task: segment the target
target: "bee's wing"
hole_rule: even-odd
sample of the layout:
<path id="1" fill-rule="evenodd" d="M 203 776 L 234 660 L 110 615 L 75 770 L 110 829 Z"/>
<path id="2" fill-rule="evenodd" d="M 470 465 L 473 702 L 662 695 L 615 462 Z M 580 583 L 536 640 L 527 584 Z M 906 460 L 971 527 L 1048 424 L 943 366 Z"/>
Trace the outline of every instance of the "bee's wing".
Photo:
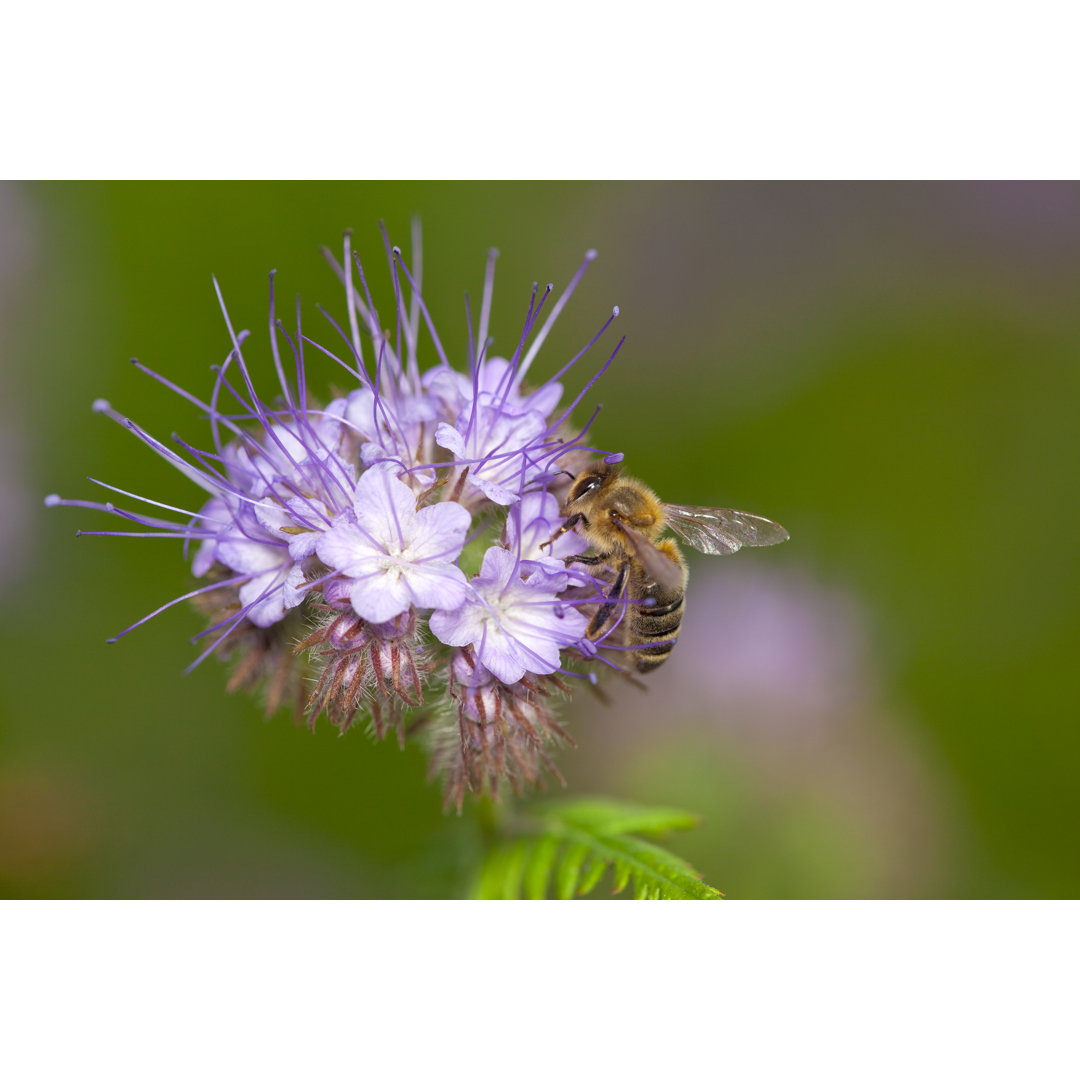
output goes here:
<path id="1" fill-rule="evenodd" d="M 770 546 L 790 539 L 788 532 L 779 524 L 755 515 L 730 509 L 665 504 L 668 526 L 676 535 L 696 549 L 707 554 L 726 555 L 735 553 L 743 546 Z"/>
<path id="2" fill-rule="evenodd" d="M 614 521 L 627 540 L 648 576 L 663 588 L 670 589 L 680 589 L 683 583 L 684 573 L 683 568 L 661 553 L 653 543 L 622 521 Z"/>

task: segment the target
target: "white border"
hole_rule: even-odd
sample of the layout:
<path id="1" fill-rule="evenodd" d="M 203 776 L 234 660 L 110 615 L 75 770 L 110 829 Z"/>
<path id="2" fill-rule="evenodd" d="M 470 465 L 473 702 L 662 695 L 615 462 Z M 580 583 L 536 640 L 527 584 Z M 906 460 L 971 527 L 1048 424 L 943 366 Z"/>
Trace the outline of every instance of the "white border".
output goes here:
<path id="1" fill-rule="evenodd" d="M 202 0 L 167 7 L 104 0 L 97 4 L 16 5 L 4 15 L 5 57 L 0 76 L 5 111 L 0 177 L 104 178 L 775 178 L 1076 177 L 1074 42 L 1066 6 L 1034 0 L 1021 8 L 955 0 L 911 0 L 903 5 L 783 0 L 622 6 L 590 0 L 550 0 L 539 6 L 486 2 L 393 4 Z"/>
<path id="2" fill-rule="evenodd" d="M 108 1075 L 112 1077 L 361 1076 L 707 1076 L 856 1078 L 1074 1076 L 1079 1063 L 1072 984 L 1079 956 L 1075 902 L 904 902 L 648 904 L 585 901 L 573 904 L 274 902 L 10 903 L 3 905 L 5 1072 L 22 1078 Z"/>

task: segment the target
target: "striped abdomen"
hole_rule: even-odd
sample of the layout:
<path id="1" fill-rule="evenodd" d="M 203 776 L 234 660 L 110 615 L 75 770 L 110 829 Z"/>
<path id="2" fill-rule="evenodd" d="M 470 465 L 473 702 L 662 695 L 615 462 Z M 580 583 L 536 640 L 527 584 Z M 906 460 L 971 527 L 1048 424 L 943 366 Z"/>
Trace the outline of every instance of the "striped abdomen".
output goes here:
<path id="1" fill-rule="evenodd" d="M 633 650 L 637 672 L 644 673 L 652 671 L 666 660 L 677 640 L 682 619 L 686 581 L 686 574 L 684 569 L 682 585 L 676 588 L 664 588 L 644 575 L 638 565 L 631 568 L 630 595 L 633 602 L 628 611 L 628 644 L 641 647 Z M 648 607 L 641 602 L 650 598 L 656 602 Z"/>

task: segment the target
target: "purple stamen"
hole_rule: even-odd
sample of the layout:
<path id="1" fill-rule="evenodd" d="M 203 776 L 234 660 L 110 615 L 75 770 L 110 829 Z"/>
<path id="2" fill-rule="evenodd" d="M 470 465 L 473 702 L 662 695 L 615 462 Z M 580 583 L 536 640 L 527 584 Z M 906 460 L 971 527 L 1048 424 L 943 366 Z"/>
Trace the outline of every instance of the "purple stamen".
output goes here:
<path id="1" fill-rule="evenodd" d="M 404 356 L 401 346 L 402 328 L 403 302 L 397 270 L 397 261 L 401 256 L 400 248 L 395 245 L 392 249 L 384 222 L 380 222 L 380 227 L 395 293 L 395 329 L 396 333 L 395 342 L 396 355 L 399 359 Z M 414 343 L 408 343 L 410 354 L 415 353 Z M 402 370 L 395 374 L 402 374 Z"/>
<path id="2" fill-rule="evenodd" d="M 537 283 L 533 283 L 530 305 L 521 337 L 517 346 L 495 392 L 499 399 L 499 410 L 503 408 L 511 390 L 519 383 L 516 377 L 522 349 L 530 331 L 553 289 L 553 285 L 549 284 L 538 306 L 534 307 L 536 301 Z"/>
<path id="3" fill-rule="evenodd" d="M 549 426 L 548 432 L 556 430 L 570 415 L 576 406 L 611 365 L 626 339 L 624 335 L 619 342 L 610 357 L 600 369 L 587 383 L 571 404 L 564 412 L 557 422 Z"/>
<path id="4" fill-rule="evenodd" d="M 352 281 L 352 258 L 351 245 L 352 229 L 346 229 L 344 235 L 344 251 L 343 264 L 345 272 L 345 283 L 348 314 L 353 347 L 358 363 L 358 368 L 363 368 L 362 355 L 362 349 L 356 312 L 355 293 Z"/>
<path id="5" fill-rule="evenodd" d="M 470 302 L 467 290 L 465 293 L 465 302 L 468 336 L 468 349 L 467 353 L 469 366 L 469 371 L 475 386 L 476 358 Z"/>
<path id="6" fill-rule="evenodd" d="M 420 311 L 417 301 L 417 293 L 413 293 L 410 298 L 409 331 L 409 339 L 413 347 L 408 359 L 408 373 L 413 385 L 413 393 L 419 393 L 421 388 L 418 358 L 417 354 Z M 418 292 L 422 286 L 422 232 L 419 217 L 413 217 L 411 224 L 411 245 L 414 273 Z"/>
<path id="7" fill-rule="evenodd" d="M 597 257 L 597 253 L 593 248 L 585 253 L 583 261 L 553 308 L 526 355 L 517 374 L 516 385 L 520 386 L 539 350 L 558 317 L 576 288 L 591 262 Z"/>
<path id="8" fill-rule="evenodd" d="M 268 326 L 272 355 L 279 383 L 286 401 L 290 409 L 294 410 L 295 406 L 291 399 L 290 388 L 286 380 L 278 346 L 276 328 L 274 286 L 274 280 L 277 270 L 271 270 L 269 277 L 269 293 L 270 291 Z"/>
<path id="9" fill-rule="evenodd" d="M 578 362 L 599 339 L 618 315 L 619 311 L 617 305 L 613 310 L 612 314 L 600 329 L 582 350 L 578 353 L 554 375 L 542 384 L 542 388 L 556 382 Z"/>
<path id="10" fill-rule="evenodd" d="M 482 342 L 487 340 L 493 292 L 495 263 L 499 255 L 499 250 L 493 247 L 489 251 L 485 272 L 478 338 Z"/>
<path id="11" fill-rule="evenodd" d="M 142 430 L 134 421 L 126 418 L 121 418 L 122 425 L 128 429 L 160 456 L 164 458 L 210 494 L 217 494 L 217 488 L 210 478 L 203 475 L 196 469 L 147 433 Z"/>
<path id="12" fill-rule="evenodd" d="M 426 325 L 431 336 L 437 353 L 443 366 L 449 368 L 451 367 L 447 358 L 441 342 L 435 329 L 428 311 L 418 287 L 400 256 L 398 251 L 397 260 L 401 268 L 414 292 Z"/>
<path id="13" fill-rule="evenodd" d="M 198 588 L 167 602 L 154 611 L 143 617 L 113 637 L 108 639 L 109 644 L 115 643 L 139 626 L 144 624 L 157 615 L 175 605 L 191 598 L 216 590 L 244 583 L 257 575 L 242 575 Z"/>
<path id="14" fill-rule="evenodd" d="M 132 358 L 130 362 L 135 367 L 194 405 L 209 416 L 215 415 L 215 411 L 213 407 L 164 377 L 140 362 L 137 358 Z M 236 424 L 231 422 L 231 418 L 217 414 L 219 420 L 225 421 L 225 425 L 235 434 L 240 434 L 240 429 Z M 241 336 L 241 340 L 245 339 L 250 333 L 245 330 Z"/>

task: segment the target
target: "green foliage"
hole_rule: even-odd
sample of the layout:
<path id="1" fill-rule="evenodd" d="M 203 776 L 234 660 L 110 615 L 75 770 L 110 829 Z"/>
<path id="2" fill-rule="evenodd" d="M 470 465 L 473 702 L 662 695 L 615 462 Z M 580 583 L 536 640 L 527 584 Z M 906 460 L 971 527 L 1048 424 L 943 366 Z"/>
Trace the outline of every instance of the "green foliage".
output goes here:
<path id="1" fill-rule="evenodd" d="M 705 884 L 687 862 L 639 836 L 657 836 L 670 830 L 691 828 L 698 820 L 685 811 L 590 799 L 576 799 L 543 803 L 529 808 L 528 815 L 514 820 L 505 831 L 510 835 L 489 852 L 473 892 L 475 899 L 546 899 L 553 886 L 555 898 L 568 900 L 594 890 L 610 866 L 614 873 L 613 893 L 619 893 L 632 881 L 634 899 L 719 899 L 722 894 Z"/>

